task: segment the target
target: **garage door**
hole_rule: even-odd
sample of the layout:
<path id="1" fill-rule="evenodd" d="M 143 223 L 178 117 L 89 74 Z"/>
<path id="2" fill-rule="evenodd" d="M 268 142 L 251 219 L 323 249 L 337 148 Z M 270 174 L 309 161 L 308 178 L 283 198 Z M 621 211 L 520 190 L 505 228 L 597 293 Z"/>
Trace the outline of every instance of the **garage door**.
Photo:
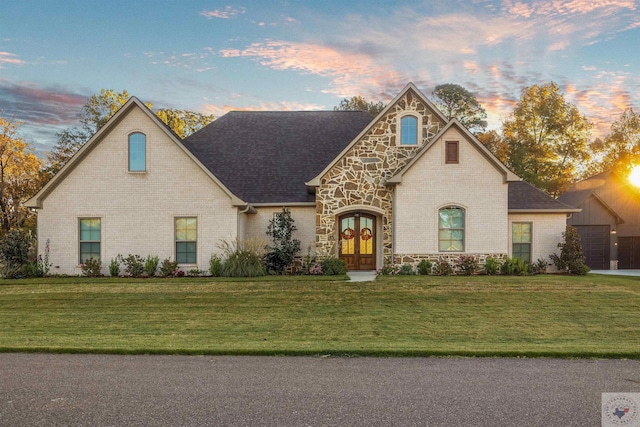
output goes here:
<path id="1" fill-rule="evenodd" d="M 633 237 L 618 237 L 618 255 L 619 260 L 618 265 L 618 269 L 640 269 L 640 236 Z"/>
<path id="2" fill-rule="evenodd" d="M 586 260 L 585 261 L 590 268 L 595 270 L 610 269 L 610 225 L 591 225 L 587 226 L 574 226 L 581 238 L 581 243 Z"/>

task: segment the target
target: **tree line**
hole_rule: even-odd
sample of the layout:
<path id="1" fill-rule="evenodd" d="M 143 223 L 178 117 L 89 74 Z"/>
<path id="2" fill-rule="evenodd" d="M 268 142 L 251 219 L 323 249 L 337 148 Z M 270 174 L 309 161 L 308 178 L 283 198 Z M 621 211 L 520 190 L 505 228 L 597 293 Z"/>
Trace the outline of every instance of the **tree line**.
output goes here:
<path id="1" fill-rule="evenodd" d="M 610 133 L 602 139 L 591 140 L 593 123 L 580 113 L 576 106 L 566 101 L 557 84 L 552 82 L 525 88 L 511 114 L 504 119 L 500 130 L 487 130 L 486 112 L 474 94 L 459 85 L 449 83 L 436 86 L 430 98 L 449 120 L 455 118 L 466 127 L 500 160 L 523 179 L 553 196 L 557 196 L 579 180 L 607 170 L 616 170 L 626 175 L 640 158 L 640 115 L 631 108 L 626 109 L 611 126 Z M 38 158 L 18 134 L 20 122 L 0 116 L 0 235 L 14 228 L 34 229 L 35 218 L 24 206 L 24 202 L 34 195 L 118 110 L 130 97 L 128 92 L 102 89 L 99 94 L 92 95 L 78 113 L 78 126 L 66 129 L 56 134 L 57 142 L 46 156 L 46 160 Z M 184 138 L 214 120 L 214 116 L 186 110 L 160 109 L 154 113 L 179 137 Z M 370 102 L 359 95 L 342 100 L 333 110 L 365 110 L 375 117 L 386 107 L 382 102 Z M 151 109 L 151 103 L 144 104 Z"/>

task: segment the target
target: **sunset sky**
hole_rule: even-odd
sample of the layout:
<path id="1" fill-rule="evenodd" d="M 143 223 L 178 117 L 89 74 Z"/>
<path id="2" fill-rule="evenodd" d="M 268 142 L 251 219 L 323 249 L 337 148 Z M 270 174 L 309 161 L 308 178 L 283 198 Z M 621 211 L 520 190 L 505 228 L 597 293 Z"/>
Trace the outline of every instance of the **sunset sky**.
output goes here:
<path id="1" fill-rule="evenodd" d="M 103 1 L 81 0 L 3 1 L 0 10 L 0 116 L 22 120 L 21 137 L 42 153 L 56 143 L 55 132 L 78 124 L 76 115 L 89 96 L 105 89 L 125 90 L 157 108 L 187 109 L 219 116 L 232 109 L 275 110 L 306 110 L 333 109 L 343 98 L 360 95 L 371 101 L 389 101 L 410 81 L 430 97 L 435 84 L 456 83 L 475 93 L 488 113 L 490 128 L 499 129 L 501 120 L 511 112 L 524 87 L 554 81 L 560 86 L 566 98 L 595 124 L 594 136 L 605 136 L 610 125 L 628 106 L 640 111 L 640 0 L 446 1 L 330 1 L 314 0 L 222 2 L 218 1 L 120 0 Z"/>

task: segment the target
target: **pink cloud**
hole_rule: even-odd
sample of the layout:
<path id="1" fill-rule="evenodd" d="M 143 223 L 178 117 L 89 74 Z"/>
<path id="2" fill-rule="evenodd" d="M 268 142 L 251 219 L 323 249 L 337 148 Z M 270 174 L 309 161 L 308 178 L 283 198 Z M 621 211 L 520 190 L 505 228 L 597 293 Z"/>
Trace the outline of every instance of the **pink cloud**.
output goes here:
<path id="1" fill-rule="evenodd" d="M 6 63 L 7 64 L 23 65 L 25 62 L 17 57 L 17 55 L 7 52 L 0 52 L 0 64 Z"/>

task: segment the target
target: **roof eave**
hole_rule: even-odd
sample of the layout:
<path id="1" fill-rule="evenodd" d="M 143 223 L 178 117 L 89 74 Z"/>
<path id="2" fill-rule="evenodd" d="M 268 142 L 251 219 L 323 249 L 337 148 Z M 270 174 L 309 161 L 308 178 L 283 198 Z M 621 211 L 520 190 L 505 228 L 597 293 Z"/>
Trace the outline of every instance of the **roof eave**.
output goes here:
<path id="1" fill-rule="evenodd" d="M 563 208 L 553 209 L 543 209 L 537 208 L 539 209 L 508 209 L 508 213 L 519 213 L 517 214 L 524 213 L 541 213 L 545 214 L 564 213 L 577 213 L 582 211 L 582 209 L 575 209 L 571 208 L 567 209 Z"/>

